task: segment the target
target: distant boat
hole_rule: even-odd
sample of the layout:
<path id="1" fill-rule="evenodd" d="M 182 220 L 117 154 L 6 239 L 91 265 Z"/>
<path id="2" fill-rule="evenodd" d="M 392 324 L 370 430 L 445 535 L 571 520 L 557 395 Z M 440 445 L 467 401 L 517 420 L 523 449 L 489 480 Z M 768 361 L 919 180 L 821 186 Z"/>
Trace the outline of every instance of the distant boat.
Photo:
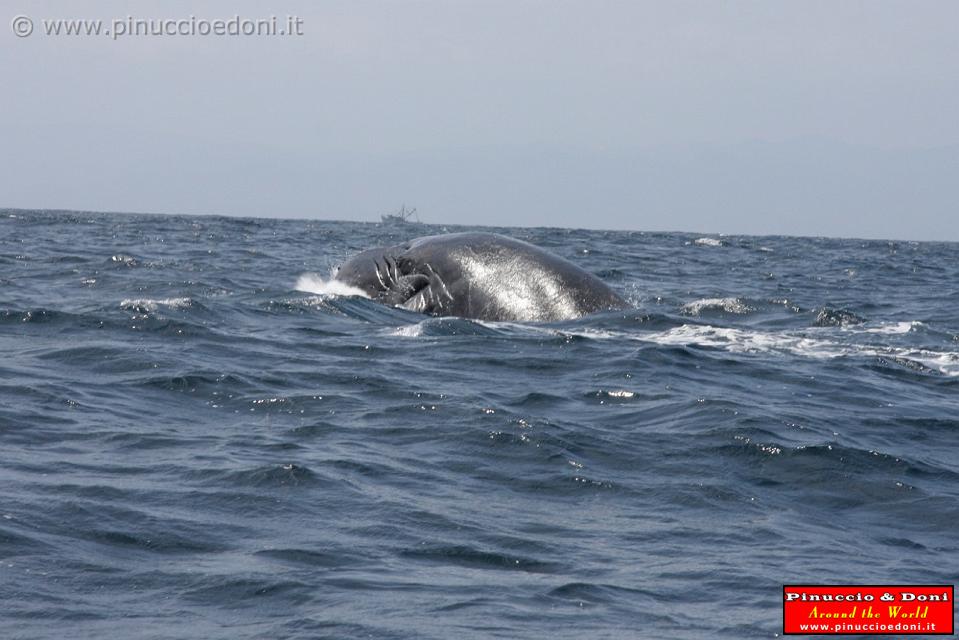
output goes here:
<path id="1" fill-rule="evenodd" d="M 403 204 L 400 210 L 393 214 L 385 214 L 380 217 L 383 224 L 417 224 L 421 222 L 418 217 L 416 208 L 408 209 Z"/>

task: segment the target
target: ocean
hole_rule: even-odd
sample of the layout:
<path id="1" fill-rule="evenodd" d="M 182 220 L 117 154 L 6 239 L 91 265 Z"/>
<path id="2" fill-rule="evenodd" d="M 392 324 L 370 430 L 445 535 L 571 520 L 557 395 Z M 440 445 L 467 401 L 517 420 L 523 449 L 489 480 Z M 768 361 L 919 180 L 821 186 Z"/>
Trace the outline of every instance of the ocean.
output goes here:
<path id="1" fill-rule="evenodd" d="M 428 317 L 340 293 L 329 280 L 335 266 L 363 248 L 472 227 L 10 210 L 0 210 L 0 622 L 3 638 L 224 638 L 775 638 L 782 632 L 783 584 L 954 584 L 959 565 L 959 244 L 534 228 L 489 229 L 544 247 L 600 276 L 635 307 L 553 324 L 500 323 Z"/>

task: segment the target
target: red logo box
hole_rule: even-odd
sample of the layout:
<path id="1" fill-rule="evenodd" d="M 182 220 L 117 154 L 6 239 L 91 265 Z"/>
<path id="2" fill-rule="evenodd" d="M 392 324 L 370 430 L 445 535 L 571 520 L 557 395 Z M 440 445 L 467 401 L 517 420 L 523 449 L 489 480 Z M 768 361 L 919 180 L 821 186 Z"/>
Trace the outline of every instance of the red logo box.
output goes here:
<path id="1" fill-rule="evenodd" d="M 856 634 L 861 635 L 950 635 L 954 633 L 954 587 L 950 585 L 783 585 L 783 634 L 822 635 Z"/>

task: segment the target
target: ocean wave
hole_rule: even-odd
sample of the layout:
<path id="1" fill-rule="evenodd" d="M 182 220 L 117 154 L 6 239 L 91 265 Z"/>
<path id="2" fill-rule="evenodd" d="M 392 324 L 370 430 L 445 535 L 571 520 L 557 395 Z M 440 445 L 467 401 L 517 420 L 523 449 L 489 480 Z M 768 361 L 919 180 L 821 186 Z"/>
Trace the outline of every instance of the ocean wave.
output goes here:
<path id="1" fill-rule="evenodd" d="M 727 246 L 727 242 L 721 239 L 710 237 L 701 237 L 691 241 L 693 245 L 701 246 L 716 247 Z M 690 244 L 688 241 L 686 244 Z"/>
<path id="2" fill-rule="evenodd" d="M 813 324 L 818 327 L 825 327 L 834 326 L 845 327 L 865 323 L 866 319 L 850 311 L 843 309 L 822 308 L 818 312 Z"/>
<path id="3" fill-rule="evenodd" d="M 178 297 L 176 298 L 152 299 L 147 298 L 139 299 L 125 299 L 120 302 L 120 308 L 142 314 L 152 313 L 157 311 L 161 306 L 173 309 L 183 309 L 191 307 L 195 302 L 189 297 Z"/>
<path id="4" fill-rule="evenodd" d="M 508 335 L 509 323 L 480 322 L 456 317 L 431 317 L 417 323 L 394 328 L 388 331 L 389 335 L 404 337 L 478 336 L 499 336 Z"/>
<path id="5" fill-rule="evenodd" d="M 828 359 L 849 356 L 891 358 L 917 363 L 933 371 L 949 376 L 959 376 L 959 352 L 891 346 L 862 345 L 823 338 L 814 338 L 802 333 L 776 332 L 718 327 L 707 325 L 683 325 L 664 332 L 636 336 L 636 339 L 666 345 L 690 345 L 719 348 L 734 352 L 785 353 L 806 357 Z"/>
<path id="6" fill-rule="evenodd" d="M 685 315 L 698 316 L 706 312 L 714 311 L 735 314 L 748 314 L 756 309 L 749 305 L 743 300 L 739 298 L 729 297 L 724 298 L 707 298 L 694 301 L 686 304 L 681 308 L 681 312 Z"/>
<path id="7" fill-rule="evenodd" d="M 529 557 L 479 549 L 463 545 L 452 545 L 448 546 L 423 546 L 402 551 L 401 555 L 406 558 L 453 567 L 460 567 L 473 569 L 517 571 L 531 573 L 557 573 L 564 567 L 556 562 Z"/>
<path id="8" fill-rule="evenodd" d="M 959 376 L 959 352 L 920 348 L 852 343 L 824 336 L 812 338 L 807 332 L 769 331 L 692 324 L 685 324 L 663 331 L 643 333 L 587 328 L 577 331 L 575 335 L 591 339 L 653 343 L 665 346 L 692 346 L 714 348 L 736 353 L 779 353 L 819 359 L 829 359 L 849 356 L 887 358 L 903 364 L 912 363 L 919 364 L 924 370 L 948 376 Z"/>

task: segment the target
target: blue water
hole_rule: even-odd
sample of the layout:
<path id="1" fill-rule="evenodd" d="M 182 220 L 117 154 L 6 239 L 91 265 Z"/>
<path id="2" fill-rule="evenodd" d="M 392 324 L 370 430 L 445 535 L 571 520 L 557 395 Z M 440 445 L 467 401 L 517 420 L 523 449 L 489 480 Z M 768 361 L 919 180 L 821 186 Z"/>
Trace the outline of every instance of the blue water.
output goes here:
<path id="1" fill-rule="evenodd" d="M 783 583 L 956 583 L 959 557 L 959 244 L 541 229 L 498 229 L 562 255 L 607 280 L 636 308 L 544 326 L 427 317 L 328 292 L 330 269 L 359 249 L 459 227 L 0 210 L 0 620 L 5 638 L 771 638 L 781 631 Z"/>

